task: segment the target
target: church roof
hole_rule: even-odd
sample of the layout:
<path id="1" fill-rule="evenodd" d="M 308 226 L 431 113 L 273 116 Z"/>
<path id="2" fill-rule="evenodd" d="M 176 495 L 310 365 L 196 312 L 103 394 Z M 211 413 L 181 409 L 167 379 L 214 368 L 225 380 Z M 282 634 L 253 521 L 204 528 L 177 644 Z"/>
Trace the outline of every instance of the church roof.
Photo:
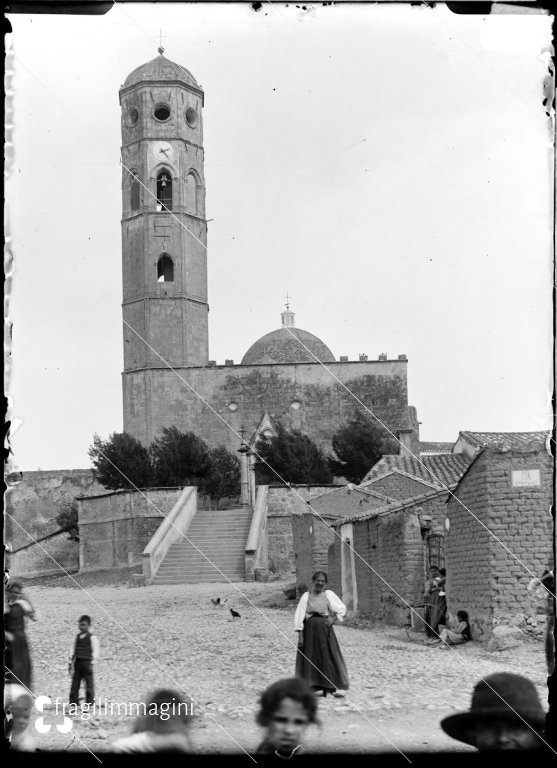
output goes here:
<path id="1" fill-rule="evenodd" d="M 123 88 L 127 88 L 141 82 L 150 81 L 179 80 L 200 89 L 200 87 L 191 73 L 182 66 L 171 61 L 160 53 L 156 58 L 136 68 L 129 74 L 124 83 Z"/>
<path id="2" fill-rule="evenodd" d="M 302 329 L 294 327 L 294 313 L 288 309 L 282 313 L 282 327 L 263 336 L 250 347 L 242 359 L 241 365 L 251 365 L 269 363 L 276 363 L 335 362 L 334 356 L 328 347 L 316 336 Z"/>

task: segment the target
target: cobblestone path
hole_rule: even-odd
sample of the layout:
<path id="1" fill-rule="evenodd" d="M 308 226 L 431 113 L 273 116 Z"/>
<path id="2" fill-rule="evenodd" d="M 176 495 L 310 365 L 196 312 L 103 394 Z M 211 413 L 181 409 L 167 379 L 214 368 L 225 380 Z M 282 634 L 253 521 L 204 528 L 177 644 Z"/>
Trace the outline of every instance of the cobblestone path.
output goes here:
<path id="1" fill-rule="evenodd" d="M 37 622 L 27 624 L 34 667 L 34 693 L 66 703 L 69 690 L 67 652 L 77 629 L 77 617 L 83 613 L 90 614 L 101 645 L 101 658 L 96 671 L 96 693 L 106 704 L 141 701 L 146 692 L 156 687 L 171 687 L 188 692 L 194 700 L 194 711 L 199 715 L 193 733 L 195 750 L 206 753 L 254 751 L 262 735 L 254 720 L 258 693 L 278 678 L 293 675 L 296 637 L 292 629 L 294 603 L 278 608 L 268 606 L 274 599 L 282 605 L 281 582 L 268 584 L 215 584 L 138 587 L 89 587 L 84 590 L 62 587 L 32 587 L 27 590 L 37 609 Z M 336 630 L 352 683 L 345 699 L 320 699 L 321 728 L 309 728 L 307 743 L 310 750 L 351 752 L 461 750 L 468 749 L 445 735 L 439 726 L 441 717 L 469 707 L 471 689 L 480 677 L 501 670 L 523 673 L 535 682 L 544 703 L 547 699 L 542 642 L 531 642 L 517 650 L 494 654 L 475 643 L 453 651 L 432 647 L 398 627 L 381 627 L 365 630 L 337 624 Z M 129 732 L 134 717 L 107 713 L 97 718 L 95 724 L 75 718 L 72 732 L 60 735 L 54 726 L 62 721 L 51 709 L 43 718 L 54 725 L 44 736 L 29 728 L 39 749 L 107 751 L 114 739 Z M 213 607 L 210 597 L 227 598 L 225 607 Z M 229 606 L 241 612 L 241 619 L 232 619 Z"/>

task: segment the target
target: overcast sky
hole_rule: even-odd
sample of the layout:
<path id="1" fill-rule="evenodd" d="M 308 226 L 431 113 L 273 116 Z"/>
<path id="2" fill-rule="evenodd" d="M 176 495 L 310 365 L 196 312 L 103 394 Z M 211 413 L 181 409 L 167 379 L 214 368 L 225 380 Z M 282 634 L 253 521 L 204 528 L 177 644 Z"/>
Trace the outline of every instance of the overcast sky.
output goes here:
<path id="1" fill-rule="evenodd" d="M 9 312 L 13 323 L 12 370 L 8 388 L 18 429 L 12 441 L 16 465 L 22 470 L 88 467 L 87 449 L 96 431 L 103 437 L 122 429 L 121 198 L 119 88 L 131 70 L 156 56 L 161 27 L 167 57 L 189 69 L 205 90 L 204 122 L 210 318 L 210 359 L 238 361 L 258 337 L 278 327 L 287 290 L 298 326 L 321 337 L 336 356 L 408 354 L 409 403 L 417 407 L 422 440 L 455 440 L 459 430 L 504 431 L 542 430 L 550 425 L 552 318 L 552 139 L 542 102 L 551 20 L 539 15 L 459 16 L 439 5 L 432 9 L 407 5 L 279 6 L 266 4 L 256 13 L 248 4 L 118 5 L 106 17 L 9 16 L 15 33 L 7 39 L 13 55 L 13 158 L 8 187 L 7 219 L 14 262 Z"/>

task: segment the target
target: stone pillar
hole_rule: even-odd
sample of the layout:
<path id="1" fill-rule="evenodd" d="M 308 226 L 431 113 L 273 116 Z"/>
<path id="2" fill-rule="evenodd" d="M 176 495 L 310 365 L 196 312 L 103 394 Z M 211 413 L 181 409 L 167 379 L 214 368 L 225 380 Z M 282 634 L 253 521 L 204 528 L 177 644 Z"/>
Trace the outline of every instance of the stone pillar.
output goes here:
<path id="1" fill-rule="evenodd" d="M 241 483 L 241 499 L 240 497 L 241 504 L 250 504 L 250 489 L 249 466 L 250 462 L 249 455 L 249 449 L 246 445 L 242 445 L 238 451 L 240 455 Z"/>

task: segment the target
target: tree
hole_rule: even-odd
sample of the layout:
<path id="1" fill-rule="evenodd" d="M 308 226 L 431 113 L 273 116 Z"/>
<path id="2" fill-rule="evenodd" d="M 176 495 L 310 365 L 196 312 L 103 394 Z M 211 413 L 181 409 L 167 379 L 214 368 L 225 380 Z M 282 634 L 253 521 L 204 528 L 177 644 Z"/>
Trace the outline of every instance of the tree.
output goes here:
<path id="1" fill-rule="evenodd" d="M 377 463 L 383 455 L 390 453 L 397 453 L 397 447 L 395 442 L 384 428 L 369 419 L 355 416 L 336 432 L 332 439 L 332 446 L 337 458 L 329 458 L 329 467 L 335 475 L 344 477 L 351 483 L 359 484 L 372 467 Z"/>
<path id="2" fill-rule="evenodd" d="M 191 432 L 183 433 L 175 426 L 163 428 L 162 435 L 153 441 L 149 449 L 153 471 L 154 484 L 163 487 L 194 485 L 204 490 L 205 486 L 205 479 L 210 467 L 208 448 L 204 441 Z"/>
<path id="3" fill-rule="evenodd" d="M 78 503 L 74 500 L 68 500 L 63 502 L 55 519 L 60 529 L 60 531 L 68 533 L 68 539 L 75 542 L 79 542 L 78 517 Z"/>
<path id="4" fill-rule="evenodd" d="M 238 497 L 240 493 L 240 462 L 238 457 L 221 445 L 209 451 L 209 467 L 205 483 L 205 490 L 217 504 L 223 498 L 229 498 Z"/>
<path id="5" fill-rule="evenodd" d="M 277 435 L 257 442 L 256 452 L 267 464 L 257 458 L 255 467 L 257 483 L 261 484 L 281 482 L 280 477 L 288 483 L 305 484 L 326 484 L 332 482 L 332 474 L 328 466 L 327 459 L 323 453 L 308 436 L 296 430 L 289 431 L 280 424 L 277 427 Z M 269 468 L 276 470 L 280 478 Z"/>
<path id="6" fill-rule="evenodd" d="M 98 435 L 94 435 L 93 443 L 88 452 L 92 462 L 92 470 L 95 477 L 102 485 L 109 489 L 143 488 L 150 486 L 152 473 L 149 452 L 136 438 L 126 433 L 114 433 L 104 442 Z"/>

